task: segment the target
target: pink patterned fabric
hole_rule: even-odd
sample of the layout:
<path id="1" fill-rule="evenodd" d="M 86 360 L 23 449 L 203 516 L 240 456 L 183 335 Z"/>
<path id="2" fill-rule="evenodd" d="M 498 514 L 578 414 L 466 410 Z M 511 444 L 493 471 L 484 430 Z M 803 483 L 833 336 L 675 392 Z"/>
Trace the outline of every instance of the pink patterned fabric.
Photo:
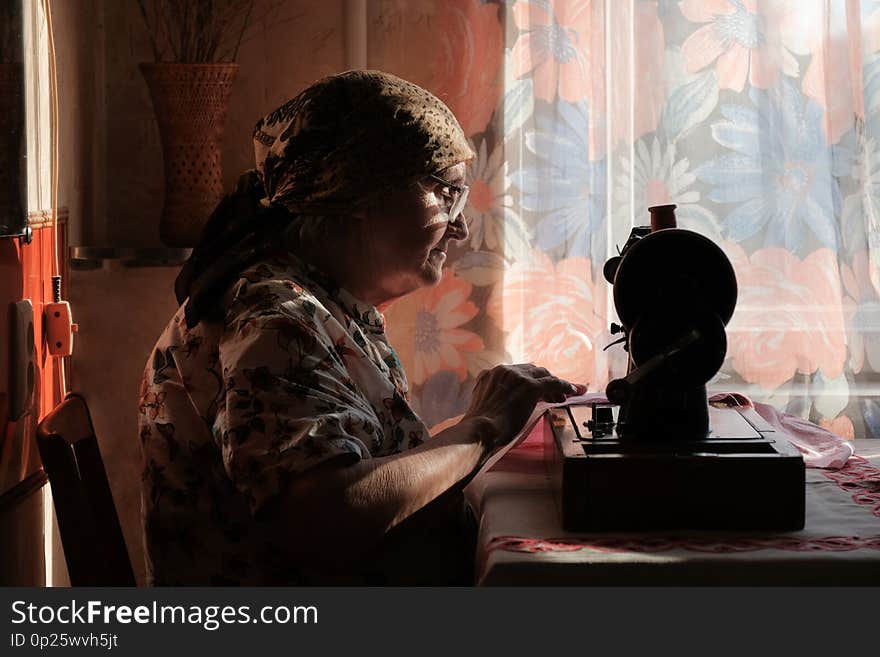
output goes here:
<path id="1" fill-rule="evenodd" d="M 835 469 L 842 468 L 853 454 L 852 444 L 840 436 L 799 417 L 784 413 L 769 405 L 752 401 L 744 395 L 737 393 L 721 393 L 711 397 L 709 401 L 715 405 L 723 405 L 733 407 L 751 407 L 776 430 L 785 435 L 802 453 L 807 467 Z"/>

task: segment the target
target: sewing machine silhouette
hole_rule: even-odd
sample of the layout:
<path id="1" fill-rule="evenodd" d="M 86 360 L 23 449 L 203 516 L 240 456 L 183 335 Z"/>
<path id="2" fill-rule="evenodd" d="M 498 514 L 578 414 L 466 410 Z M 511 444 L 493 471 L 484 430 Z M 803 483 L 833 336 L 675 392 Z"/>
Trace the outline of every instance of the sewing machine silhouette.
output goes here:
<path id="1" fill-rule="evenodd" d="M 628 353 L 627 374 L 606 385 L 607 403 L 550 410 L 545 427 L 545 459 L 566 530 L 633 530 L 702 529 L 725 530 L 791 530 L 804 528 L 804 462 L 800 452 L 750 408 L 716 408 L 708 403 L 706 385 L 723 364 L 727 346 L 725 327 L 733 315 L 737 294 L 736 275 L 728 258 L 716 244 L 696 232 L 677 228 L 673 205 L 651 207 L 651 226 L 635 227 L 622 251 L 606 263 L 603 274 L 613 286 L 613 298 L 620 324 L 612 324 L 612 333 L 624 334 L 618 341 Z"/>

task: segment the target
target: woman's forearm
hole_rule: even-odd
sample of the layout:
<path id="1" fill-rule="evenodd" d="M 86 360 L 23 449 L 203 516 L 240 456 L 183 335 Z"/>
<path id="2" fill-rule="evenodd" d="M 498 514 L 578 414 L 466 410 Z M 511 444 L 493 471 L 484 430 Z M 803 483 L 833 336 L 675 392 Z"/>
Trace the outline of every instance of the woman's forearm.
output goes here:
<path id="1" fill-rule="evenodd" d="M 282 517 L 289 521 L 289 539 L 302 550 L 304 558 L 335 562 L 352 559 L 382 540 L 387 532 L 477 470 L 490 451 L 492 423 L 482 418 L 466 418 L 418 447 L 392 456 L 362 460 L 350 466 L 335 464 L 317 467 L 294 480 L 282 503 L 286 508 Z"/>

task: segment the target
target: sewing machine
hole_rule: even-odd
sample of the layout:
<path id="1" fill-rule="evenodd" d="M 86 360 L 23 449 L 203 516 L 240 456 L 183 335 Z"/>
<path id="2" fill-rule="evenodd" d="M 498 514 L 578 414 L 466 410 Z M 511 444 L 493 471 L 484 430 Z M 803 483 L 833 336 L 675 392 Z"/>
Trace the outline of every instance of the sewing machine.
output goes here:
<path id="1" fill-rule="evenodd" d="M 706 384 L 722 366 L 726 353 L 726 326 L 733 314 L 737 293 L 736 277 L 728 258 L 718 246 L 700 234 L 675 227 L 674 205 L 651 207 L 651 226 L 635 227 L 621 252 L 606 263 L 603 274 L 613 286 L 613 298 L 620 324 L 612 324 L 612 333 L 624 334 L 618 341 L 628 353 L 627 375 L 609 382 L 606 388 L 607 403 L 550 410 L 545 423 L 545 460 L 566 530 L 664 530 L 669 529 L 792 530 L 804 527 L 804 463 L 800 452 L 750 408 L 715 408 L 708 403 Z"/>

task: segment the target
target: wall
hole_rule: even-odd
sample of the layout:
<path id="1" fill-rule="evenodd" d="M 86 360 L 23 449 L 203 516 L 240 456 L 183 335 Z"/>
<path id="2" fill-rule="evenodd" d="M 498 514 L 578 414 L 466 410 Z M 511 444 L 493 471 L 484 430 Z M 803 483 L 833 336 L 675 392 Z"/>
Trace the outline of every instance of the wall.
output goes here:
<path id="1" fill-rule="evenodd" d="M 128 268 L 111 259 L 98 269 L 71 272 L 70 299 L 80 331 L 76 336 L 75 353 L 70 374 L 72 389 L 83 392 L 87 400 L 137 581 L 143 583 L 145 571 L 140 515 L 141 458 L 136 423 L 137 402 L 141 376 L 152 346 L 176 308 L 172 287 L 177 267 Z"/>
<path id="2" fill-rule="evenodd" d="M 102 244 L 103 227 L 93 218 L 105 216 L 106 176 L 105 152 L 107 138 L 104 127 L 105 110 L 103 100 L 104 88 L 103 49 L 99 47 L 103 40 L 102 0 L 61 0 L 51 2 L 57 58 L 59 96 L 61 111 L 59 130 L 61 164 L 59 198 L 60 205 L 68 208 L 73 219 L 69 226 L 71 244 Z"/>
<path id="3" fill-rule="evenodd" d="M 52 0 L 62 120 L 60 133 L 62 160 L 59 203 L 70 208 L 72 245 L 157 248 L 163 186 L 162 155 L 153 109 L 137 63 L 151 58 L 149 43 L 134 2 L 111 0 Z M 71 387 L 87 396 L 137 581 L 144 582 L 144 569 L 139 494 L 141 462 L 136 430 L 136 412 L 141 373 L 152 345 L 177 306 L 171 289 L 178 267 L 129 268 L 109 259 L 101 268 L 70 272 L 69 297 L 79 329 L 70 373 Z M 265 20 L 267 0 L 259 0 L 255 14 L 260 18 L 241 48 L 238 59 L 241 68 L 232 93 L 223 146 L 226 188 L 233 184 L 239 173 L 253 166 L 251 130 L 257 120 L 319 77 L 346 69 L 344 0 L 293 1 L 284 3 L 271 21 Z"/>

